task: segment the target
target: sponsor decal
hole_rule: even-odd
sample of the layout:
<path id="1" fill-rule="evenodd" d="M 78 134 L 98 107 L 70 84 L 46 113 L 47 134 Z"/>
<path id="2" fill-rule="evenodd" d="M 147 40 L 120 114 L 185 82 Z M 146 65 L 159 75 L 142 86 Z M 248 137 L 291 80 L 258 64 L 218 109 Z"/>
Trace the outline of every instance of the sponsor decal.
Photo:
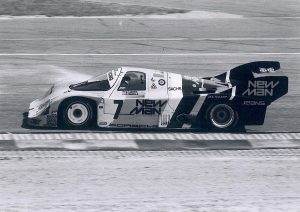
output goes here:
<path id="1" fill-rule="evenodd" d="M 208 98 L 213 99 L 224 99 L 228 98 L 228 96 L 222 95 L 223 96 L 215 95 L 212 95 L 208 96 Z"/>
<path id="2" fill-rule="evenodd" d="M 166 83 L 164 79 L 159 79 L 158 82 L 158 84 L 162 86 L 166 84 L 164 83 Z"/>
<path id="3" fill-rule="evenodd" d="M 122 95 L 138 95 L 138 91 L 133 90 L 130 90 L 126 91 L 122 91 Z"/>
<path id="4" fill-rule="evenodd" d="M 168 91 L 180 91 L 183 89 L 180 87 L 168 87 Z"/>
<path id="5" fill-rule="evenodd" d="M 157 87 L 154 83 L 151 85 L 151 89 L 156 89 Z"/>
<path id="6" fill-rule="evenodd" d="M 157 100 L 159 101 L 153 100 L 136 100 L 136 106 L 135 108 L 131 110 L 130 114 L 132 115 L 137 114 L 149 115 L 153 115 L 157 114 L 159 115 L 161 114 L 161 110 L 163 106 L 167 103 L 167 101 Z"/>
<path id="7" fill-rule="evenodd" d="M 272 66 L 271 68 L 259 68 L 259 72 L 262 73 L 266 73 L 275 72 L 275 70 Z"/>
<path id="8" fill-rule="evenodd" d="M 109 81 L 113 80 L 114 78 L 113 73 L 112 72 L 108 72 L 108 77 Z"/>
<path id="9" fill-rule="evenodd" d="M 112 127 L 127 128 L 158 128 L 158 125 L 146 125 L 130 124 L 111 124 L 108 126 Z"/>
<path id="10" fill-rule="evenodd" d="M 153 73 L 153 77 L 163 77 L 164 76 L 164 72 L 160 72 L 162 73 Z"/>
<path id="11" fill-rule="evenodd" d="M 279 81 L 276 82 L 272 81 L 257 81 L 251 82 L 253 81 L 248 81 L 248 89 L 243 92 L 242 95 L 246 95 L 251 96 L 251 95 L 256 96 L 273 96 L 274 92 L 274 88 L 279 84 Z"/>
<path id="12" fill-rule="evenodd" d="M 264 101 L 255 101 L 251 100 L 249 101 L 245 101 L 244 100 L 243 105 L 252 106 L 265 106 L 266 104 L 266 102 Z"/>
<path id="13" fill-rule="evenodd" d="M 102 126 L 103 125 L 107 125 L 107 122 L 100 122 L 99 125 Z"/>
<path id="14" fill-rule="evenodd" d="M 161 126 L 166 126 L 170 123 L 171 117 L 168 113 L 167 115 L 161 115 L 160 118 L 160 122 Z"/>

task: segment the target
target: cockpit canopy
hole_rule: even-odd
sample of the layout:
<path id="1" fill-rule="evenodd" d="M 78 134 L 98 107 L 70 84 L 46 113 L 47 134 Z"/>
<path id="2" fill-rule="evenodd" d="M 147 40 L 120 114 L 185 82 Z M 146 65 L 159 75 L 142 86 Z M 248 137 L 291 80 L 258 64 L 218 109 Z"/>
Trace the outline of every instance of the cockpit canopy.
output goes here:
<path id="1" fill-rule="evenodd" d="M 74 90 L 83 91 L 107 91 L 111 88 L 112 84 L 109 82 L 113 80 L 113 71 L 108 72 L 108 73 L 97 76 L 85 81 L 75 84 L 70 85 L 70 89 Z"/>
<path id="2" fill-rule="evenodd" d="M 74 90 L 83 91 L 106 91 L 110 89 L 110 87 L 106 74 L 102 75 L 101 74 L 101 79 L 100 77 L 96 80 L 89 80 L 76 84 L 70 85 L 70 89 Z"/>
<path id="3" fill-rule="evenodd" d="M 105 74 L 94 77 L 86 81 L 71 85 L 70 89 L 74 90 L 83 91 L 107 91 L 112 87 L 114 86 L 122 72 L 122 68 L 120 68 L 108 72 Z M 140 71 L 127 71 L 125 75 L 123 77 L 120 85 L 118 89 L 123 91 L 128 90 L 146 90 L 146 74 Z"/>

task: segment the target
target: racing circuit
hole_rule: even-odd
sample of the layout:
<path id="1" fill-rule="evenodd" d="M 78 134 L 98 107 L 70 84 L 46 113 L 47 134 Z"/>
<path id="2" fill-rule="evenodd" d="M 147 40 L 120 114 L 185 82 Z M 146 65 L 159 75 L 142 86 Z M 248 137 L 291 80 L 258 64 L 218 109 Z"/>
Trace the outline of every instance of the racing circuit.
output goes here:
<path id="1" fill-rule="evenodd" d="M 296 0 L 284 1 L 268 1 L 268 6 L 256 0 L 233 6 L 233 1 L 225 1 L 220 7 L 215 1 L 191 1 L 185 4 L 175 0 L 171 6 L 168 0 L 156 1 L 133 1 L 137 4 L 193 10 L 190 14 L 168 15 L 97 17 L 0 17 L 0 167 L 1 173 L 0 210 L 25 211 L 207 211 L 297 211 L 300 204 L 299 167 L 299 150 L 300 102 L 299 93 L 300 73 L 300 5 Z M 22 127 L 22 119 L 31 101 L 42 96 L 53 83 L 74 78 L 87 79 L 121 66 L 130 66 L 155 69 L 200 77 L 217 75 L 243 63 L 261 60 L 280 61 L 283 72 L 289 77 L 289 93 L 268 107 L 264 126 L 246 127 L 246 133 L 211 133 L 197 131 L 126 131 L 93 129 L 78 131 L 68 131 L 44 129 L 30 129 Z M 118 3 L 133 3 L 126 0 L 117 0 Z"/>
<path id="2" fill-rule="evenodd" d="M 185 73 L 192 76 L 214 76 L 241 64 L 258 60 L 279 60 L 283 71 L 289 78 L 289 93 L 278 101 L 274 102 L 268 110 L 265 125 L 248 129 L 261 132 L 270 131 L 298 131 L 299 121 L 297 84 L 300 80 L 298 71 L 299 51 L 297 47 L 299 43 L 299 19 L 265 17 L 259 18 L 244 17 L 242 18 L 177 19 L 125 18 L 114 18 L 110 19 L 92 18 L 85 19 L 75 18 L 19 18 L 1 20 L 1 40 L 0 56 L 1 76 L 0 80 L 1 86 L 1 121 L 0 125 L 2 131 L 25 131 L 21 126 L 23 112 L 27 112 L 29 103 L 33 100 L 43 95 L 52 84 L 66 78 L 76 78 L 81 77 L 83 80 L 92 76 L 102 74 L 119 66 L 131 66 L 149 68 L 178 73 Z M 289 37 L 285 36 L 285 31 L 289 31 Z M 224 37 L 220 38 L 221 31 Z"/>

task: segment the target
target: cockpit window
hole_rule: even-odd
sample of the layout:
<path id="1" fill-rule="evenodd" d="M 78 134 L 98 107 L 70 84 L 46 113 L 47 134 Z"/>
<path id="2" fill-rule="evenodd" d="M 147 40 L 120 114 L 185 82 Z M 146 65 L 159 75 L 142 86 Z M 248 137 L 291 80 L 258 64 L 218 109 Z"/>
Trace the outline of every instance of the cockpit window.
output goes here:
<path id="1" fill-rule="evenodd" d="M 140 72 L 136 72 L 130 71 L 125 74 L 118 89 L 119 91 L 136 90 L 146 90 L 146 77 L 145 73 Z"/>
<path id="2" fill-rule="evenodd" d="M 86 81 L 76 84 L 70 86 L 71 89 L 81 91 L 106 91 L 110 89 L 110 85 L 108 80 L 106 74 L 87 81 Z"/>

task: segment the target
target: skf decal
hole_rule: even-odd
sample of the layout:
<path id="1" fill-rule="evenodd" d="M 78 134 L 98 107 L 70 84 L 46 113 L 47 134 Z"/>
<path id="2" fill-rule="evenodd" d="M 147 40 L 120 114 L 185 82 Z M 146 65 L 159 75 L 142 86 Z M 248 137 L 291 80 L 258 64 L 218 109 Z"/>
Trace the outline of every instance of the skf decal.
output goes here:
<path id="1" fill-rule="evenodd" d="M 138 92 L 133 90 L 128 90 L 130 91 L 122 91 L 122 95 L 138 95 Z"/>
<path id="2" fill-rule="evenodd" d="M 259 68 L 259 72 L 264 73 L 275 72 L 275 69 L 271 67 L 272 68 Z"/>
<path id="3" fill-rule="evenodd" d="M 273 96 L 273 92 L 275 87 L 279 84 L 279 81 L 276 82 L 272 81 L 257 81 L 251 82 L 253 81 L 248 81 L 248 89 L 243 92 L 242 95 L 246 95 L 251 96 L 251 95 L 256 96 Z"/>
<path id="4" fill-rule="evenodd" d="M 162 86 L 166 84 L 164 83 L 166 83 L 164 79 L 160 79 L 159 81 L 158 79 L 158 84 Z"/>
<path id="5" fill-rule="evenodd" d="M 180 91 L 183 89 L 180 87 L 168 87 L 168 91 Z"/>
<path id="6" fill-rule="evenodd" d="M 158 100 L 160 101 L 151 100 L 136 100 L 136 106 L 135 108 L 131 110 L 130 114 L 132 115 L 137 114 L 153 115 L 157 114 L 160 115 L 161 113 L 161 108 L 168 102 L 166 101 Z"/>

